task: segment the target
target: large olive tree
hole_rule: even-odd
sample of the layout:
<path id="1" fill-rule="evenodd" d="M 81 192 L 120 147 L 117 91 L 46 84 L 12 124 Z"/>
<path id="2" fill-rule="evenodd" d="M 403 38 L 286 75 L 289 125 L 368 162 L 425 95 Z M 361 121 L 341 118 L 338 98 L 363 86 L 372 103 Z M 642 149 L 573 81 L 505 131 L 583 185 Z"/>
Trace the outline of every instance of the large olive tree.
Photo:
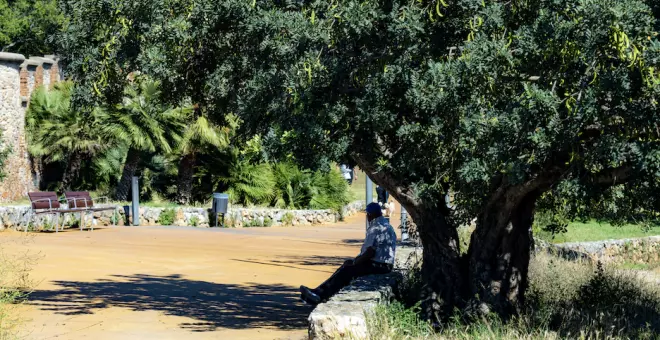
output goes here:
<path id="1" fill-rule="evenodd" d="M 226 112 L 233 112 L 243 119 L 245 132 L 262 134 L 271 154 L 292 156 L 309 166 L 319 167 L 338 160 L 351 160 L 394 196 L 409 212 L 417 224 L 424 249 L 423 273 L 427 285 L 424 306 L 429 315 L 446 316 L 457 307 L 480 313 L 495 311 L 503 315 L 514 313 L 524 297 L 532 241 L 531 228 L 537 201 L 572 218 L 598 214 L 617 221 L 656 218 L 660 168 L 659 122 L 660 69 L 659 14 L 657 0 L 523 0 L 501 1 L 473 0 L 411 0 L 226 1 L 142 1 L 135 11 L 115 11 L 129 2 L 114 0 L 106 7 L 84 8 L 95 13 L 72 24 L 96 29 L 68 32 L 68 57 L 78 77 L 90 90 L 80 101 L 110 100 L 125 72 L 138 68 L 161 80 L 173 100 L 191 98 L 219 122 Z M 477 223 L 466 257 L 461 255 L 456 227 L 475 218 Z M 455 193 L 455 207 L 447 207 L 443 198 L 449 190 Z M 85 0 L 69 0 L 76 7 Z"/>

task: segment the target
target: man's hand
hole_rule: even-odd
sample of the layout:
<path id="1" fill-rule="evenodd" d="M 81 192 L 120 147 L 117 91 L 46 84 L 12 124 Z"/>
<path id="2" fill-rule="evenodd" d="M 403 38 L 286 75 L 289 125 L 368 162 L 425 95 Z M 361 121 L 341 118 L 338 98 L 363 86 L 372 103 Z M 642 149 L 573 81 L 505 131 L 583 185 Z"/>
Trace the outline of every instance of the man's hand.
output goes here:
<path id="1" fill-rule="evenodd" d="M 368 247 L 366 251 L 362 254 L 355 258 L 353 265 L 354 264 L 355 265 L 367 263 L 369 261 L 374 257 L 376 253 L 375 248 L 371 247 Z"/>

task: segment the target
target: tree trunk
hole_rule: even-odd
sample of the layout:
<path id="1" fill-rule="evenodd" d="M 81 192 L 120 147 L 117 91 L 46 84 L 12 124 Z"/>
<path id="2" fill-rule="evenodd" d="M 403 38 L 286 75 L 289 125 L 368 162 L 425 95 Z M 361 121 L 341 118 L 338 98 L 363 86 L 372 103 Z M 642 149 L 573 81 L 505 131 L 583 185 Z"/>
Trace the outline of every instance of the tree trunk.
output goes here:
<path id="1" fill-rule="evenodd" d="M 31 170 L 33 177 L 33 183 L 34 187 L 38 190 L 42 190 L 43 162 L 42 157 L 35 157 L 30 155 L 29 158 L 31 165 Z"/>
<path id="2" fill-rule="evenodd" d="M 508 196 L 484 210 L 477 218 L 477 226 L 472 236 L 468 254 L 469 260 L 469 279 L 470 297 L 476 297 L 469 303 L 468 312 L 484 315 L 493 312 L 497 313 L 505 319 L 517 313 L 524 300 L 524 293 L 528 284 L 527 278 L 532 242 L 531 231 L 535 204 L 537 196 L 534 192 L 521 197 Z"/>
<path id="3" fill-rule="evenodd" d="M 192 199 L 192 192 L 194 171 L 194 167 L 196 158 L 194 154 L 191 153 L 186 155 L 181 159 L 179 164 L 178 179 L 177 203 L 183 205 L 189 204 Z"/>
<path id="4" fill-rule="evenodd" d="M 422 277 L 425 283 L 422 299 L 422 307 L 424 316 L 435 322 L 444 322 L 451 315 L 455 308 L 463 308 L 465 299 L 467 272 L 460 253 L 457 229 L 446 220 L 439 210 L 432 210 L 416 213 L 413 209 L 410 213 L 418 228 L 419 234 L 423 249 Z"/>
<path id="5" fill-rule="evenodd" d="M 137 149 L 129 148 L 126 160 L 124 164 L 122 176 L 116 188 L 115 195 L 115 199 L 121 201 L 128 201 L 132 182 L 132 178 L 136 172 L 139 166 L 140 160 L 140 153 Z"/>
<path id="6" fill-rule="evenodd" d="M 78 152 L 73 152 L 69 157 L 62 179 L 61 187 L 62 191 L 71 189 L 71 185 L 78 175 L 80 171 L 82 164 L 83 159 L 82 155 Z"/>

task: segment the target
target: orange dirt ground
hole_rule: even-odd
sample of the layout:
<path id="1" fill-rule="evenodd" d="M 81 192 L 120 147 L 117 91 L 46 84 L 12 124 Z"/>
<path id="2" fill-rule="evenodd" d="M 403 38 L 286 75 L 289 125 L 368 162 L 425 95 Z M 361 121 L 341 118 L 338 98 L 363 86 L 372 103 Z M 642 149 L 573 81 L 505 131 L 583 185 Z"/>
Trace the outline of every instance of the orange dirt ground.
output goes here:
<path id="1" fill-rule="evenodd" d="M 0 234 L 5 251 L 14 253 L 28 249 L 40 257 L 30 276 L 39 282 L 22 312 L 27 321 L 23 327 L 25 338 L 32 339 L 301 339 L 306 336 L 307 317 L 312 310 L 299 300 L 298 285 L 315 286 L 327 277 L 345 259 L 356 255 L 364 235 L 364 215 L 357 215 L 345 222 L 327 226 L 278 228 L 208 229 L 177 227 L 119 227 L 98 229 L 92 232 L 71 230 L 65 232 L 29 234 L 27 242 L 11 242 L 26 237 L 21 233 L 10 231 Z"/>

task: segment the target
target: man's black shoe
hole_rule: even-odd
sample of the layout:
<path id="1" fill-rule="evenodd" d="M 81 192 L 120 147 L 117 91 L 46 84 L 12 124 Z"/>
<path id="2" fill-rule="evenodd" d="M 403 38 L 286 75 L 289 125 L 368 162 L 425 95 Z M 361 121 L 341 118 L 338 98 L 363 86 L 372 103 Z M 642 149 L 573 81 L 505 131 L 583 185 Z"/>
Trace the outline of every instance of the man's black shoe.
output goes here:
<path id="1" fill-rule="evenodd" d="M 311 305 L 318 305 L 322 300 L 320 296 L 307 287 L 303 286 L 300 286 L 301 297 L 303 301 Z"/>

